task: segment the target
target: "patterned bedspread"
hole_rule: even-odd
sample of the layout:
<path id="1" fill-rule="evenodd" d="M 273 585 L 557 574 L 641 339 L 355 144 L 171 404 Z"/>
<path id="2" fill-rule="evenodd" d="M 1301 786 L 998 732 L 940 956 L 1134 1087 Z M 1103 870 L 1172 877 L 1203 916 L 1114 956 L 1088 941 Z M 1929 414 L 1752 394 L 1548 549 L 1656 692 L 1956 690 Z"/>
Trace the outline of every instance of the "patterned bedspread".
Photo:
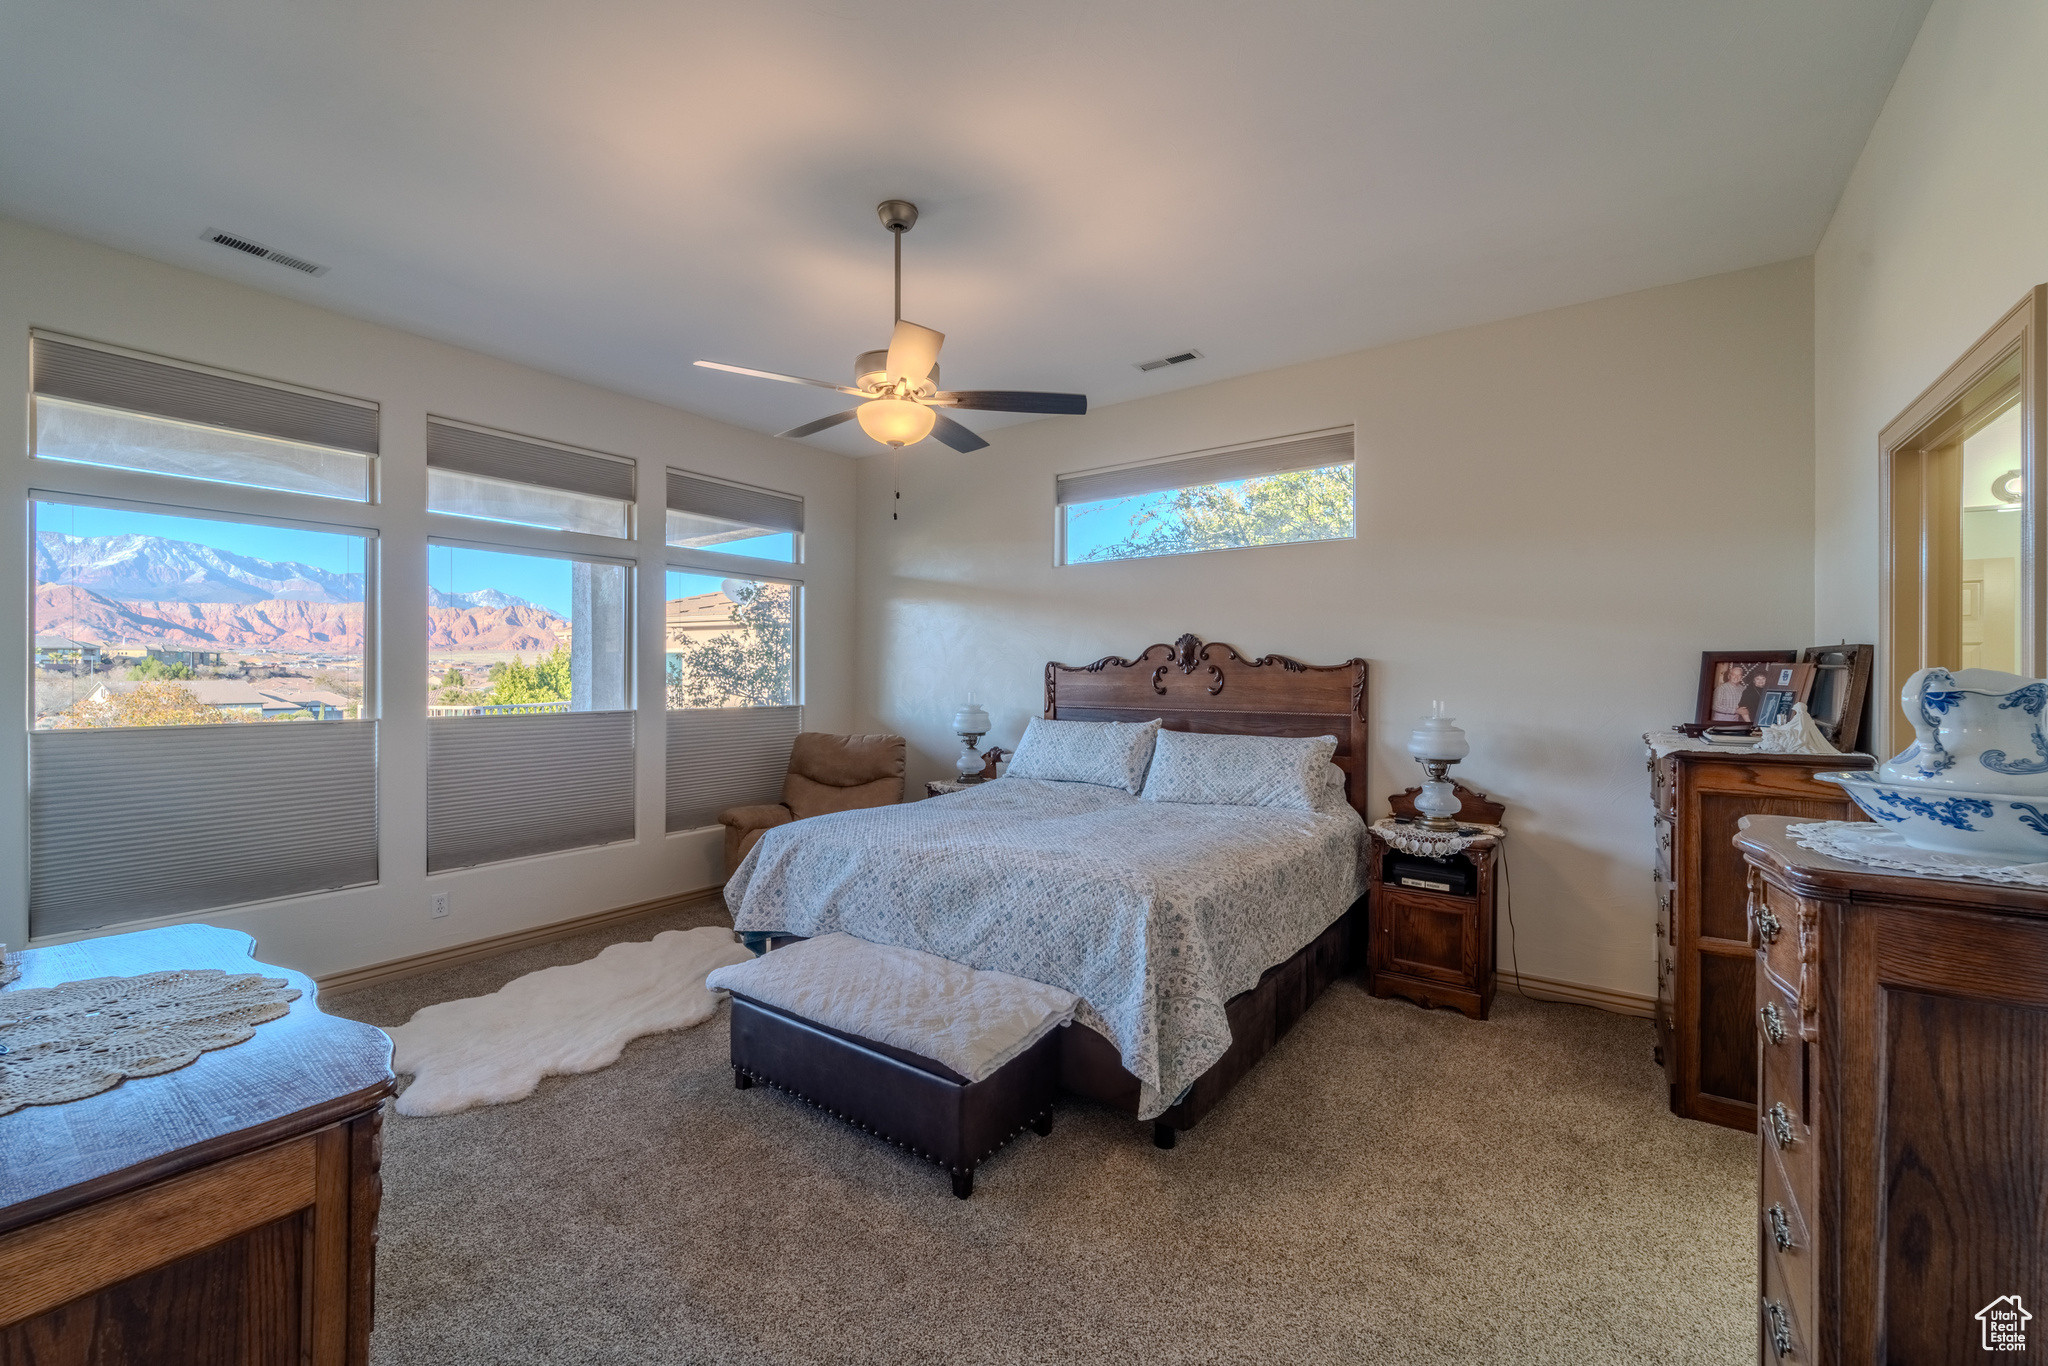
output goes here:
<path id="1" fill-rule="evenodd" d="M 1086 784 L 1006 778 L 980 788 L 916 803 L 816 817 L 768 830 L 725 886 L 737 929 L 815 935 L 838 931 L 1065 988 L 1084 1002 L 1078 1017 L 1117 1044 L 1123 1065 L 1143 1084 L 1140 1118 L 1154 1118 L 1220 1057 L 1232 1042 L 1223 1005 L 1319 934 L 1363 892 L 1364 823 L 1350 807 L 1331 814 L 1264 808 L 1144 802 L 1118 790 Z"/>

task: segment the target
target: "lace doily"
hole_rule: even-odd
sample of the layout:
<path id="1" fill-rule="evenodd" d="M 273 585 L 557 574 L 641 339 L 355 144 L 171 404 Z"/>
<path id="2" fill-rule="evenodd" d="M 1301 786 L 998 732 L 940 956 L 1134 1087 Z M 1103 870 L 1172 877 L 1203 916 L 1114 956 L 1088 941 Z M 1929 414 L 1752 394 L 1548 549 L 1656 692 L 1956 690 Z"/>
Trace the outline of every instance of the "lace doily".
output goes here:
<path id="1" fill-rule="evenodd" d="M 1890 828 L 1864 822 L 1821 822 L 1788 825 L 1785 832 L 1801 847 L 1836 859 L 1892 870 L 1949 878 L 1965 878 L 2008 884 L 2048 888 L 2048 863 L 2008 864 L 1995 857 L 1962 855 L 1920 849 L 1907 844 L 1902 834 Z"/>
<path id="2" fill-rule="evenodd" d="M 20 977 L 21 969 L 15 955 L 8 952 L 4 944 L 0 944 L 0 986 L 4 986 Z"/>
<path id="3" fill-rule="evenodd" d="M 110 1089 L 129 1077 L 154 1076 L 188 1066 L 203 1052 L 235 1045 L 251 1038 L 257 1025 L 283 1016 L 301 992 L 282 979 L 251 974 L 229 975 L 218 969 L 163 971 L 128 977 L 104 977 L 0 993 L 0 1116 L 28 1105 L 67 1103 Z"/>
<path id="4" fill-rule="evenodd" d="M 1456 831 L 1435 831 L 1416 824 L 1399 822 L 1390 817 L 1374 823 L 1370 828 L 1373 834 L 1394 849 L 1414 855 L 1440 858 L 1458 853 L 1476 844 L 1498 840 L 1505 835 L 1503 828 L 1494 825 L 1464 824 Z"/>

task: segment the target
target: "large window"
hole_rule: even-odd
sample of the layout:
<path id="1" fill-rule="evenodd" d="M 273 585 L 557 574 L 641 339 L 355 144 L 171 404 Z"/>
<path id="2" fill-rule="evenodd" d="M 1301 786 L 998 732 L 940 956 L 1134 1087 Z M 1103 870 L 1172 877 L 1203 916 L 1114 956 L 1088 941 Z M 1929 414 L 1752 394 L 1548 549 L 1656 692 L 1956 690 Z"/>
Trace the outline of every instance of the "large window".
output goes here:
<path id="1" fill-rule="evenodd" d="M 668 722 L 667 829 L 695 829 L 715 822 L 718 812 L 730 806 L 779 800 L 791 745 L 802 726 L 798 648 L 802 589 L 792 582 L 670 568 L 665 609 L 665 675 Z"/>
<path id="2" fill-rule="evenodd" d="M 1176 457 L 1170 460 L 1063 476 L 1057 482 L 1060 559 L 1072 564 L 1347 538 L 1355 536 L 1355 470 L 1352 433 L 1346 430 Z"/>
<path id="3" fill-rule="evenodd" d="M 674 548 L 788 563 L 800 562 L 804 506 L 801 499 L 775 492 L 713 480 L 672 469 L 667 474 L 666 544 Z"/>
<path id="4" fill-rule="evenodd" d="M 32 338 L 33 574 L 29 803 L 29 932 L 43 936 L 375 882 L 379 876 L 374 598 L 376 533 L 335 522 L 375 497 L 379 409 L 363 401 L 39 333 Z"/>
<path id="5" fill-rule="evenodd" d="M 509 715 L 624 710 L 627 704 L 628 569 L 622 564 L 436 542 L 429 547 L 427 696 L 431 716 Z"/>

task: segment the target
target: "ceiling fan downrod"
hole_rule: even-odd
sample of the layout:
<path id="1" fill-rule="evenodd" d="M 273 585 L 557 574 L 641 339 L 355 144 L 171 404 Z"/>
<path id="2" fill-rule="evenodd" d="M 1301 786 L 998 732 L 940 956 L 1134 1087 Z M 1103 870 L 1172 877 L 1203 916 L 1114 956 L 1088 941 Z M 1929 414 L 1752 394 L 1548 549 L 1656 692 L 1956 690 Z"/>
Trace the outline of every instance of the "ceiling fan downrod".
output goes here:
<path id="1" fill-rule="evenodd" d="M 901 298 L 902 246 L 903 236 L 915 225 L 918 215 L 917 207 L 905 200 L 885 200 L 876 207 L 882 225 L 893 235 L 895 266 L 894 320 L 900 322 L 902 318 Z"/>

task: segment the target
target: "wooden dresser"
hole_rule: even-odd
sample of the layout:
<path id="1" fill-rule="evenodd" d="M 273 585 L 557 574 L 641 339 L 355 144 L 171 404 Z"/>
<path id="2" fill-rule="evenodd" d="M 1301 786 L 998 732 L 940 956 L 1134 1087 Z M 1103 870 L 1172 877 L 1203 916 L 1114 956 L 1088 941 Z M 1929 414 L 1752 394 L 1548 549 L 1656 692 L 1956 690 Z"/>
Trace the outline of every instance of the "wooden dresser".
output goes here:
<path id="1" fill-rule="evenodd" d="M 1863 819 L 1841 788 L 1812 780 L 1815 772 L 1873 767 L 1869 755 L 1787 756 L 1718 749 L 1682 749 L 1658 755 L 1654 742 L 1650 761 L 1656 842 L 1657 1028 L 1659 1059 L 1666 1073 L 1671 1111 L 1684 1117 L 1748 1131 L 1756 1126 L 1757 1084 L 1751 1012 L 1754 969 L 1746 928 L 1743 865 L 1732 843 L 1739 819 L 1748 814 L 1777 814 L 1809 820 Z"/>
<path id="2" fill-rule="evenodd" d="M 321 1014 L 306 976 L 251 961 L 249 935 L 204 926 L 179 926 L 30 950 L 15 990 L 92 977 L 198 967 L 285 977 L 303 993 L 286 1017 L 260 1025 L 245 1043 L 203 1054 L 190 1066 L 64 1105 L 27 1107 L 0 1117 L 0 1366 L 360 1366 L 368 1359 L 383 1099 L 393 1091 L 388 1038 L 375 1028 Z"/>
<path id="3" fill-rule="evenodd" d="M 1803 851 L 1783 834 L 1787 820 L 1761 817 L 1748 821 L 1737 843 L 1749 862 L 1749 922 L 1758 947 L 1754 1019 L 1763 1079 L 1759 1196 L 1759 1362 L 1833 1366 L 1936 1365 L 2028 1356 L 1982 1350 L 1991 1315 L 2011 1314 L 2037 1355 L 2048 1341 L 2046 1310 L 2048 1303 L 2048 891 L 1881 872 Z"/>

